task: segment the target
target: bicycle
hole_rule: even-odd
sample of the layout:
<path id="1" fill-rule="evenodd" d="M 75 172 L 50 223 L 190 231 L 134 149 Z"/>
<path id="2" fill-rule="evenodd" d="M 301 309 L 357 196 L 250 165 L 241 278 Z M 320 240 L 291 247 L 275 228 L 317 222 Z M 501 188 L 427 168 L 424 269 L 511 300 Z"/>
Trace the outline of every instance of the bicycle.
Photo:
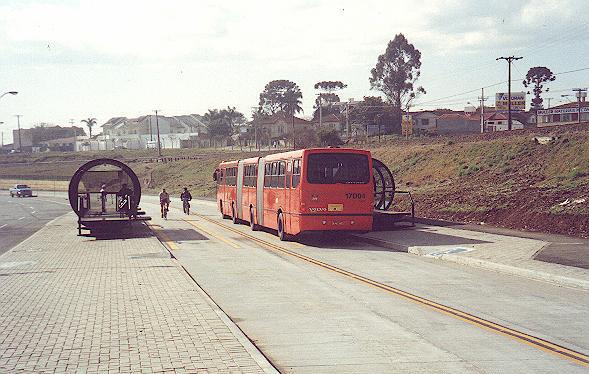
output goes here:
<path id="1" fill-rule="evenodd" d="M 161 207 L 161 211 L 162 217 L 163 218 L 166 220 L 167 220 L 167 214 L 169 210 L 169 203 L 160 203 Z"/>
<path id="2" fill-rule="evenodd" d="M 190 205 L 188 200 L 183 200 L 183 212 L 187 215 L 191 214 L 189 213 L 190 209 Z"/>

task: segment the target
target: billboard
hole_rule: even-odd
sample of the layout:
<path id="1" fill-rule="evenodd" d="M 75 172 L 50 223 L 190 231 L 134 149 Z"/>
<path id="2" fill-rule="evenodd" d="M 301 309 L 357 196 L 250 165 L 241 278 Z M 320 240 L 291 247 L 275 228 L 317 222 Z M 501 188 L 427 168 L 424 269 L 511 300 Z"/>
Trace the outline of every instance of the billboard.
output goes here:
<path id="1" fill-rule="evenodd" d="M 511 111 L 525 111 L 526 101 L 526 92 L 511 92 Z M 496 93 L 495 107 L 497 111 L 508 111 L 508 93 Z"/>

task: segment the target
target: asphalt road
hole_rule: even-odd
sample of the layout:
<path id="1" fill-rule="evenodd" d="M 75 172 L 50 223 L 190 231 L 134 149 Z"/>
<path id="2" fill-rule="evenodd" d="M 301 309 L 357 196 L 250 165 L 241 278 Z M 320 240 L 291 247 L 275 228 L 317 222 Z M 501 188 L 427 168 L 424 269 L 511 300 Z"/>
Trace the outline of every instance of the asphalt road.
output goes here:
<path id="1" fill-rule="evenodd" d="M 27 238 L 41 228 L 48 222 L 59 216 L 60 216 L 72 210 L 64 195 L 53 196 L 50 194 L 27 198 L 11 198 L 7 192 L 0 194 L 0 255 L 12 248 Z M 72 231 L 76 228 L 72 226 Z"/>
<path id="2" fill-rule="evenodd" d="M 508 372 L 527 373 L 588 372 L 589 336 L 586 332 L 589 313 L 589 292 L 508 275 L 352 242 L 346 235 L 331 236 L 315 244 L 280 242 L 273 234 L 261 231 L 253 232 L 245 225 L 234 225 L 229 221 L 220 219 L 214 203 L 193 202 L 193 216 L 185 216 L 179 210 L 179 201 L 173 198 L 168 221 L 158 218 L 155 199 L 146 198 L 141 205 L 153 219 L 150 224 L 175 257 L 215 302 L 281 372 L 288 373 L 497 373 Z M 586 363 L 560 354 L 560 346 L 572 356 L 579 354 Z"/>

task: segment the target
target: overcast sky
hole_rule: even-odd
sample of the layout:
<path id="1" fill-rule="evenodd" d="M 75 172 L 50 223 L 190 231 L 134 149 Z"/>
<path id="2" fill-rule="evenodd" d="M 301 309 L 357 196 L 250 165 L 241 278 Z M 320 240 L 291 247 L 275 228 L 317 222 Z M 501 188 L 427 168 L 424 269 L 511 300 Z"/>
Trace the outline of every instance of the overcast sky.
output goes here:
<path id="1" fill-rule="evenodd" d="M 100 125 L 113 116 L 135 117 L 159 108 L 164 115 L 203 113 L 208 109 L 234 106 L 249 115 L 266 83 L 275 79 L 290 79 L 302 88 L 305 115 L 311 115 L 315 92 L 312 85 L 320 80 L 341 80 L 349 86 L 339 95 L 343 99 L 379 94 L 369 88 L 370 71 L 396 33 L 403 33 L 422 53 L 422 75 L 419 82 L 428 92 L 417 100 L 423 109 L 446 107 L 457 109 L 477 100 L 478 92 L 455 95 L 507 80 L 507 64 L 494 58 L 513 54 L 525 58 L 515 63 L 512 77 L 521 78 L 531 66 L 546 66 L 556 73 L 589 67 L 589 16 L 586 3 L 578 0 L 441 1 L 317 1 L 196 1 L 192 0 L 138 1 L 109 0 L 69 1 L 1 0 L 0 5 L 0 92 L 19 90 L 18 96 L 4 96 L 0 101 L 0 118 L 6 141 L 12 141 L 8 131 L 17 126 L 14 114 L 22 114 L 21 125 L 26 128 L 39 123 L 66 124 L 73 118 L 78 124 L 82 118 L 96 117 Z M 589 86 L 589 69 L 560 76 L 550 86 L 553 106 L 572 88 Z M 505 84 L 488 87 L 485 94 L 494 99 L 494 93 L 508 90 Z M 513 91 L 524 90 L 518 81 L 513 86 Z"/>

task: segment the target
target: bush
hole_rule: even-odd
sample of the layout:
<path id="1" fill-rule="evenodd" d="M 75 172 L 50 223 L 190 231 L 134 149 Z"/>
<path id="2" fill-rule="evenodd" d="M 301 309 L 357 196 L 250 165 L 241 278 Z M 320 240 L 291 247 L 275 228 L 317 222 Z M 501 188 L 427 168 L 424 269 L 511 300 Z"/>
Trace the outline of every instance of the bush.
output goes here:
<path id="1" fill-rule="evenodd" d="M 338 133 L 335 129 L 329 130 L 321 129 L 318 134 L 321 145 L 326 146 L 339 146 L 343 144 L 344 144 Z"/>

